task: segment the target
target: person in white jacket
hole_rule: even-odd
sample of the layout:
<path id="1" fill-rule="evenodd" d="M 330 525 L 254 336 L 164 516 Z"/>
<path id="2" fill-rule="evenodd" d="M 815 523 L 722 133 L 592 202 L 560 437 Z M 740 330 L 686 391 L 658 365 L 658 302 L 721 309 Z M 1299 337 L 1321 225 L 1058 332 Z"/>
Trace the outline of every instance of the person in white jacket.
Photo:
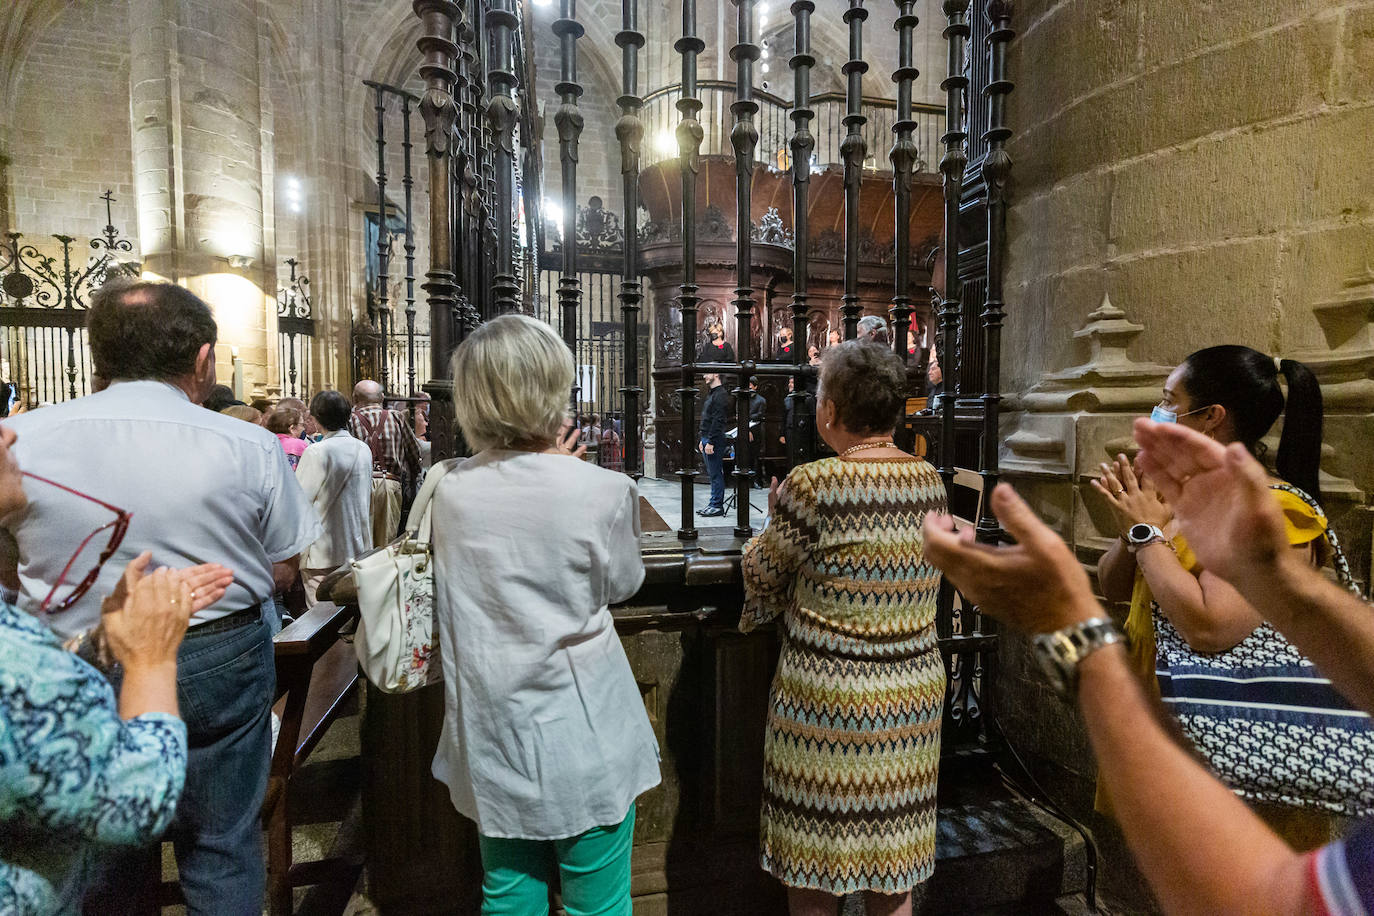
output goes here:
<path id="1" fill-rule="evenodd" d="M 578 431 L 563 428 L 574 369 L 570 351 L 548 324 L 514 314 L 488 321 L 457 348 L 453 362 L 456 420 L 476 454 L 442 477 L 431 505 L 436 614 L 444 676 L 445 720 L 431 772 L 447 786 L 456 810 L 476 822 L 484 871 L 483 914 L 547 915 L 549 886 L 558 875 L 567 912 L 629 916 L 631 855 L 636 797 L 660 782 L 658 744 L 608 606 L 633 596 L 646 576 L 640 553 L 638 493 L 633 479 L 582 461 L 572 449 Z"/>
<path id="2" fill-rule="evenodd" d="M 322 439 L 305 450 L 297 468 L 297 480 L 313 504 L 323 523 L 323 534 L 302 553 L 301 574 L 309 606 L 317 602 L 316 590 L 324 577 L 341 565 L 372 549 L 370 506 L 372 479 L 372 455 L 366 444 L 351 436 L 347 427 L 352 408 L 348 400 L 338 391 L 326 390 L 315 395 L 310 404 L 310 412 L 324 434 Z"/>

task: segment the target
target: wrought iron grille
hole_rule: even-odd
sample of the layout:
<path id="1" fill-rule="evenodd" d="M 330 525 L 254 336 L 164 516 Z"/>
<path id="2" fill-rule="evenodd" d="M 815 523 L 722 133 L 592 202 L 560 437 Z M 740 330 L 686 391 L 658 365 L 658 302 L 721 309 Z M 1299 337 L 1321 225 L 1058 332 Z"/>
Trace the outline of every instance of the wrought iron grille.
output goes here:
<path id="1" fill-rule="evenodd" d="M 84 327 L 91 294 L 110 278 L 121 275 L 138 276 L 138 264 L 131 258 L 132 244 L 112 223 L 111 206 L 115 198 L 106 190 L 107 223 L 101 236 L 90 239 L 88 255 L 72 236 L 56 234 L 42 240 L 29 240 L 20 232 L 8 232 L 0 242 L 0 378 L 17 386 L 20 399 L 29 405 L 81 397 L 91 391 L 93 371 Z"/>
<path id="2" fill-rule="evenodd" d="M 315 333 L 315 323 L 309 291 L 310 280 L 302 273 L 298 274 L 299 261 L 289 257 L 285 262 L 290 271 L 287 285 L 277 291 L 279 365 L 281 373 L 281 391 L 291 397 L 301 397 L 308 400 L 309 381 L 312 377 L 313 359 L 312 346 Z"/>

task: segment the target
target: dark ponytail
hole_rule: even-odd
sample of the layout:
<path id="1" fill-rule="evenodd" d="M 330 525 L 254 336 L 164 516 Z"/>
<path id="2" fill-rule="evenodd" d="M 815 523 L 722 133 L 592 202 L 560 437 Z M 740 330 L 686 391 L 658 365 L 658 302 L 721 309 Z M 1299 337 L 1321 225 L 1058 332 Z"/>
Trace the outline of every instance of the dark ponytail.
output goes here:
<path id="1" fill-rule="evenodd" d="M 1221 345 L 1197 351 L 1186 358 L 1183 384 L 1194 409 L 1219 404 L 1226 409 L 1237 438 L 1251 453 L 1262 458 L 1260 442 L 1282 413 L 1286 419 L 1274 467 L 1280 477 L 1320 501 L 1319 480 L 1323 408 L 1320 387 L 1310 370 L 1300 362 L 1284 359 L 1278 367 L 1273 358 L 1251 348 L 1237 345 Z M 1279 384 L 1280 369 L 1288 382 L 1287 405 Z"/>
<path id="2" fill-rule="evenodd" d="M 1287 380 L 1287 398 L 1284 413 L 1284 424 L 1275 464 L 1276 470 L 1280 477 L 1307 493 L 1320 503 L 1320 466 L 1323 429 L 1323 402 L 1319 383 L 1309 368 L 1301 362 L 1285 359 L 1280 362 L 1280 370 Z"/>

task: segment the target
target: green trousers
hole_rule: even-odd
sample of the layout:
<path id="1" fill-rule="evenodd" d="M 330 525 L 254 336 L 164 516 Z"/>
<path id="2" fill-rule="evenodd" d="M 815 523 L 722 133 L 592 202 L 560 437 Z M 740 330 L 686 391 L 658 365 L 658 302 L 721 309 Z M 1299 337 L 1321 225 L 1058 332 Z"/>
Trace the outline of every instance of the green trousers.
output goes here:
<path id="1" fill-rule="evenodd" d="M 546 916 L 549 912 L 549 886 L 557 870 L 563 904 L 568 916 L 631 916 L 630 880 L 635 811 L 633 804 L 624 820 L 618 825 L 594 828 L 574 837 L 558 840 L 532 840 L 478 837 L 484 871 L 482 916 Z"/>

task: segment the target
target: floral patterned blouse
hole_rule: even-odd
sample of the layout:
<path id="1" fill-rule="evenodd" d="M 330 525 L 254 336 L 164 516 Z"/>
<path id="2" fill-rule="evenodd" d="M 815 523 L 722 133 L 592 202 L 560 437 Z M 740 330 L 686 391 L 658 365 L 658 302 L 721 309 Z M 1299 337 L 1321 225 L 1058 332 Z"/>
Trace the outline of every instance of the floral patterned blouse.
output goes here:
<path id="1" fill-rule="evenodd" d="M 0 913 L 45 914 L 59 910 L 59 895 L 68 876 L 82 866 L 95 845 L 135 845 L 149 842 L 169 826 L 183 787 L 187 756 L 186 727 L 180 719 L 164 713 L 150 713 L 122 722 L 111 685 L 97 670 L 63 648 L 41 620 L 0 601 L 0 851 Z"/>

